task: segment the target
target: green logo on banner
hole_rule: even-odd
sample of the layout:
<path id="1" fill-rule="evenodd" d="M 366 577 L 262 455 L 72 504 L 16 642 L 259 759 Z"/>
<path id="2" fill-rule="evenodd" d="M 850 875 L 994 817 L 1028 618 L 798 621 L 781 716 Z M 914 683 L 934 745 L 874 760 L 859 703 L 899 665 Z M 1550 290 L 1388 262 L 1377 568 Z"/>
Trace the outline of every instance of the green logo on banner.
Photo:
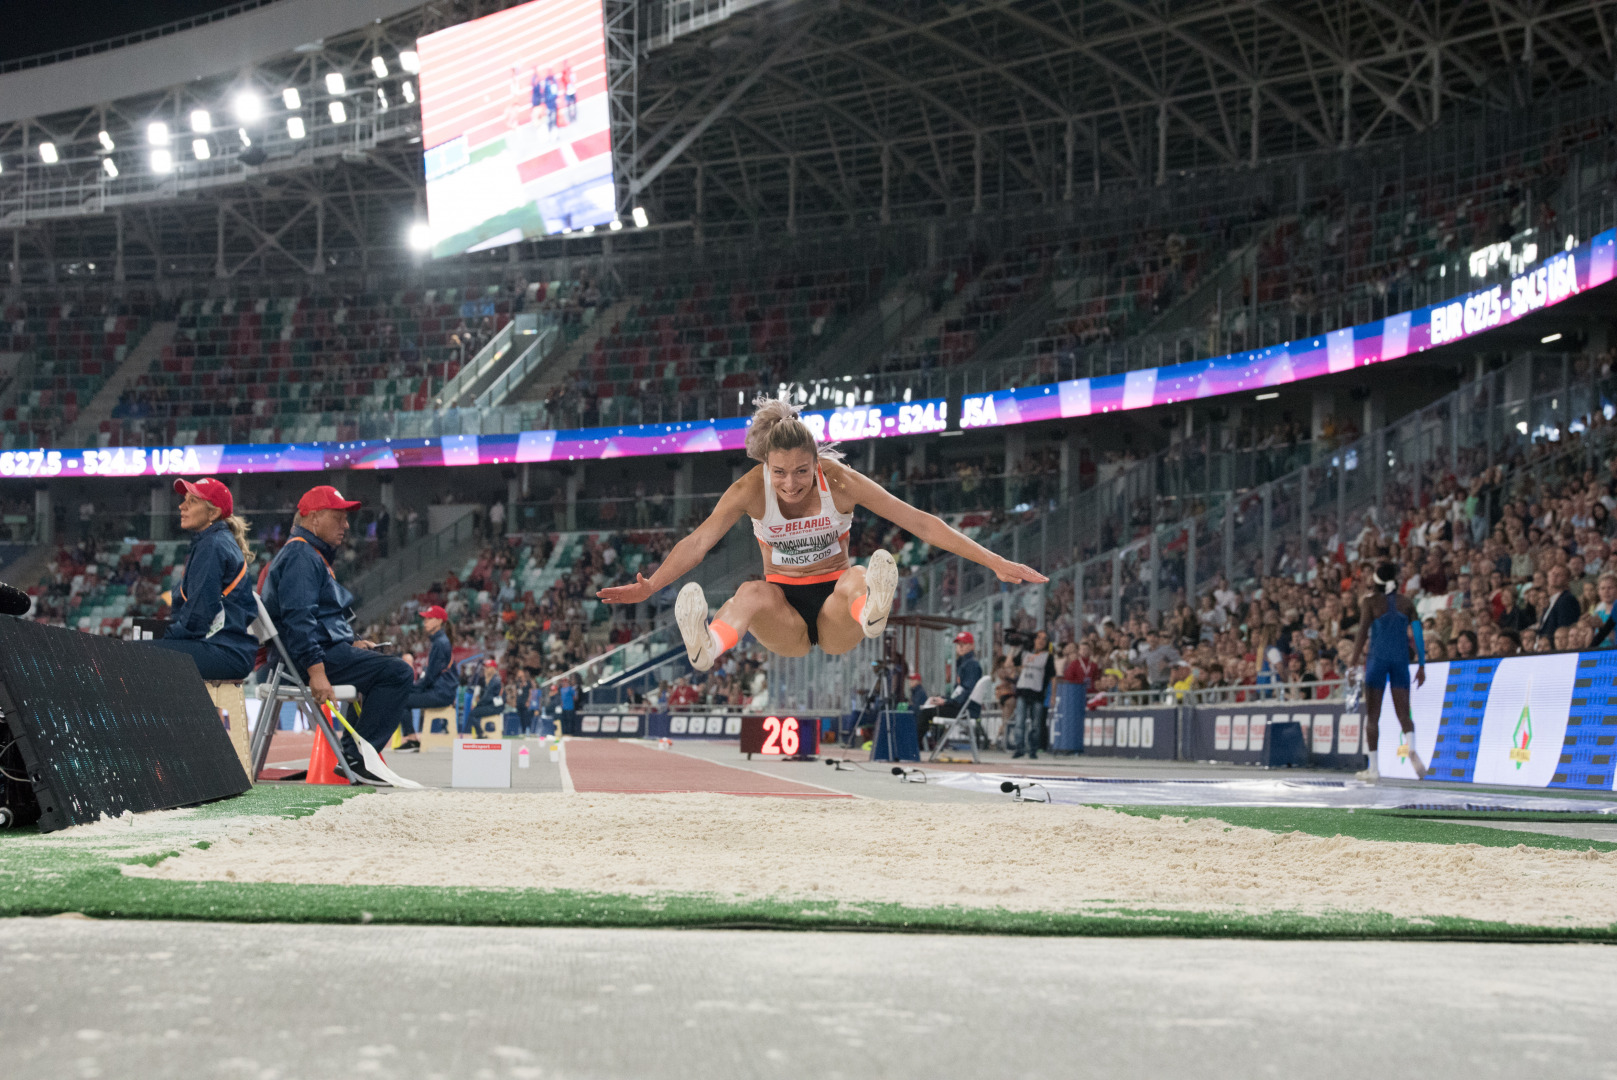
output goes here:
<path id="1" fill-rule="evenodd" d="M 1523 764 L 1529 762 L 1531 757 L 1530 748 L 1533 736 L 1533 730 L 1530 706 L 1531 682 L 1529 681 L 1521 712 L 1513 732 L 1511 743 L 1510 758 L 1515 764 L 1516 769 L 1520 770 Z"/>

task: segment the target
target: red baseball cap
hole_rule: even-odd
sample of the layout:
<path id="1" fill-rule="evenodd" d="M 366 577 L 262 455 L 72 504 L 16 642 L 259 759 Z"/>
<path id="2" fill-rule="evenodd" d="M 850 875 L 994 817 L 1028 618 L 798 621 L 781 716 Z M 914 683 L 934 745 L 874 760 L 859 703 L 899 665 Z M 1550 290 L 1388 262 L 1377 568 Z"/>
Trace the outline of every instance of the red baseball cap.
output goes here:
<path id="1" fill-rule="evenodd" d="M 424 619 L 437 619 L 441 621 L 448 621 L 448 617 L 444 607 L 433 605 L 422 609 L 419 612 L 420 617 Z"/>
<path id="2" fill-rule="evenodd" d="M 955 644 L 967 644 L 971 645 L 975 643 L 975 639 L 972 633 L 968 631 L 963 631 L 955 636 L 953 640 Z"/>
<path id="3" fill-rule="evenodd" d="M 193 483 L 182 479 L 175 479 L 174 488 L 175 493 L 190 494 L 217 507 L 220 511 L 222 517 L 229 517 L 233 511 L 233 498 L 227 486 L 216 478 L 203 478 Z"/>
<path id="4" fill-rule="evenodd" d="M 921 681 L 922 677 L 920 673 L 911 673 L 908 677 L 910 681 L 916 682 Z"/>
<path id="5" fill-rule="evenodd" d="M 299 516 L 307 515 L 322 509 L 336 509 L 346 511 L 358 508 L 362 504 L 357 500 L 346 500 L 334 486 L 322 485 L 311 489 L 303 495 L 298 504 L 297 509 Z"/>

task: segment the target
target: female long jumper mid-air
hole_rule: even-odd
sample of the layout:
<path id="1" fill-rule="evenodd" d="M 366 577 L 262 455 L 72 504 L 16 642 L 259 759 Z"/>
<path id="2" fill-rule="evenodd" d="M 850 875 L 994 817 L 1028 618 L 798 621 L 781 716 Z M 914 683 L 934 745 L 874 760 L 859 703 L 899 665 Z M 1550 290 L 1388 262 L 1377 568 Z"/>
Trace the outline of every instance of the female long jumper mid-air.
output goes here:
<path id="1" fill-rule="evenodd" d="M 891 611 L 898 571 L 891 553 L 878 549 L 865 568 L 850 565 L 848 536 L 855 506 L 862 506 L 931 545 L 980 563 L 1006 583 L 1042 583 L 1049 579 L 1030 568 L 995 555 L 931 514 L 914 508 L 840 461 L 836 451 L 820 447 L 795 407 L 782 400 L 760 398 L 745 440 L 748 456 L 761 463 L 730 486 L 707 519 L 673 548 L 649 580 L 640 574 L 634 583 L 600 590 L 597 597 L 607 603 L 638 604 L 691 571 L 744 514 L 751 518 L 764 560 L 765 580 L 744 582 L 709 624 L 707 603 L 700 584 L 687 582 L 677 598 L 675 613 L 693 667 L 706 671 L 749 630 L 770 652 L 787 657 L 804 656 L 814 644 L 831 656 L 850 652 L 862 639 L 881 635 Z"/>

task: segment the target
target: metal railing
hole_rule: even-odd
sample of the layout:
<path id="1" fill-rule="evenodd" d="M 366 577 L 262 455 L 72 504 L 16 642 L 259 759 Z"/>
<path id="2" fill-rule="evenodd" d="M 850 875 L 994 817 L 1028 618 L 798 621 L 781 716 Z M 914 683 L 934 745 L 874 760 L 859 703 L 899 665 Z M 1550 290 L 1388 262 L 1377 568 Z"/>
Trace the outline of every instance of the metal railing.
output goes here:
<path id="1" fill-rule="evenodd" d="M 459 403 L 460 397 L 492 369 L 494 365 L 508 353 L 513 346 L 516 324 L 514 319 L 505 323 L 445 385 L 438 396 L 438 403 L 442 409 L 455 408 Z"/>
<path id="2" fill-rule="evenodd" d="M 677 626 L 670 622 L 548 678 L 539 684 L 544 689 L 578 678 L 584 693 L 589 693 L 603 683 L 617 677 L 677 648 L 683 649 L 682 638 Z M 674 659 L 683 659 L 682 652 Z"/>
<path id="3" fill-rule="evenodd" d="M 547 359 L 557 350 L 563 339 L 561 328 L 552 321 L 540 327 L 535 338 L 507 368 L 496 377 L 489 387 L 477 396 L 473 406 L 481 410 L 499 406 Z"/>

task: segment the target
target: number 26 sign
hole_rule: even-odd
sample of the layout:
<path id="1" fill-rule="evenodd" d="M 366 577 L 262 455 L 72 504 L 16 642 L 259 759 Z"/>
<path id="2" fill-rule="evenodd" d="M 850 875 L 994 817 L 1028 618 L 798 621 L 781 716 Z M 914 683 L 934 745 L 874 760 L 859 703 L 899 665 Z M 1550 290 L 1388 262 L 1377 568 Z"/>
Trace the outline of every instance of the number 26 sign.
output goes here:
<path id="1" fill-rule="evenodd" d="M 818 717 L 799 721 L 797 717 L 757 716 L 743 716 L 740 737 L 740 751 L 750 757 L 754 754 L 785 757 L 810 756 L 818 752 Z"/>

